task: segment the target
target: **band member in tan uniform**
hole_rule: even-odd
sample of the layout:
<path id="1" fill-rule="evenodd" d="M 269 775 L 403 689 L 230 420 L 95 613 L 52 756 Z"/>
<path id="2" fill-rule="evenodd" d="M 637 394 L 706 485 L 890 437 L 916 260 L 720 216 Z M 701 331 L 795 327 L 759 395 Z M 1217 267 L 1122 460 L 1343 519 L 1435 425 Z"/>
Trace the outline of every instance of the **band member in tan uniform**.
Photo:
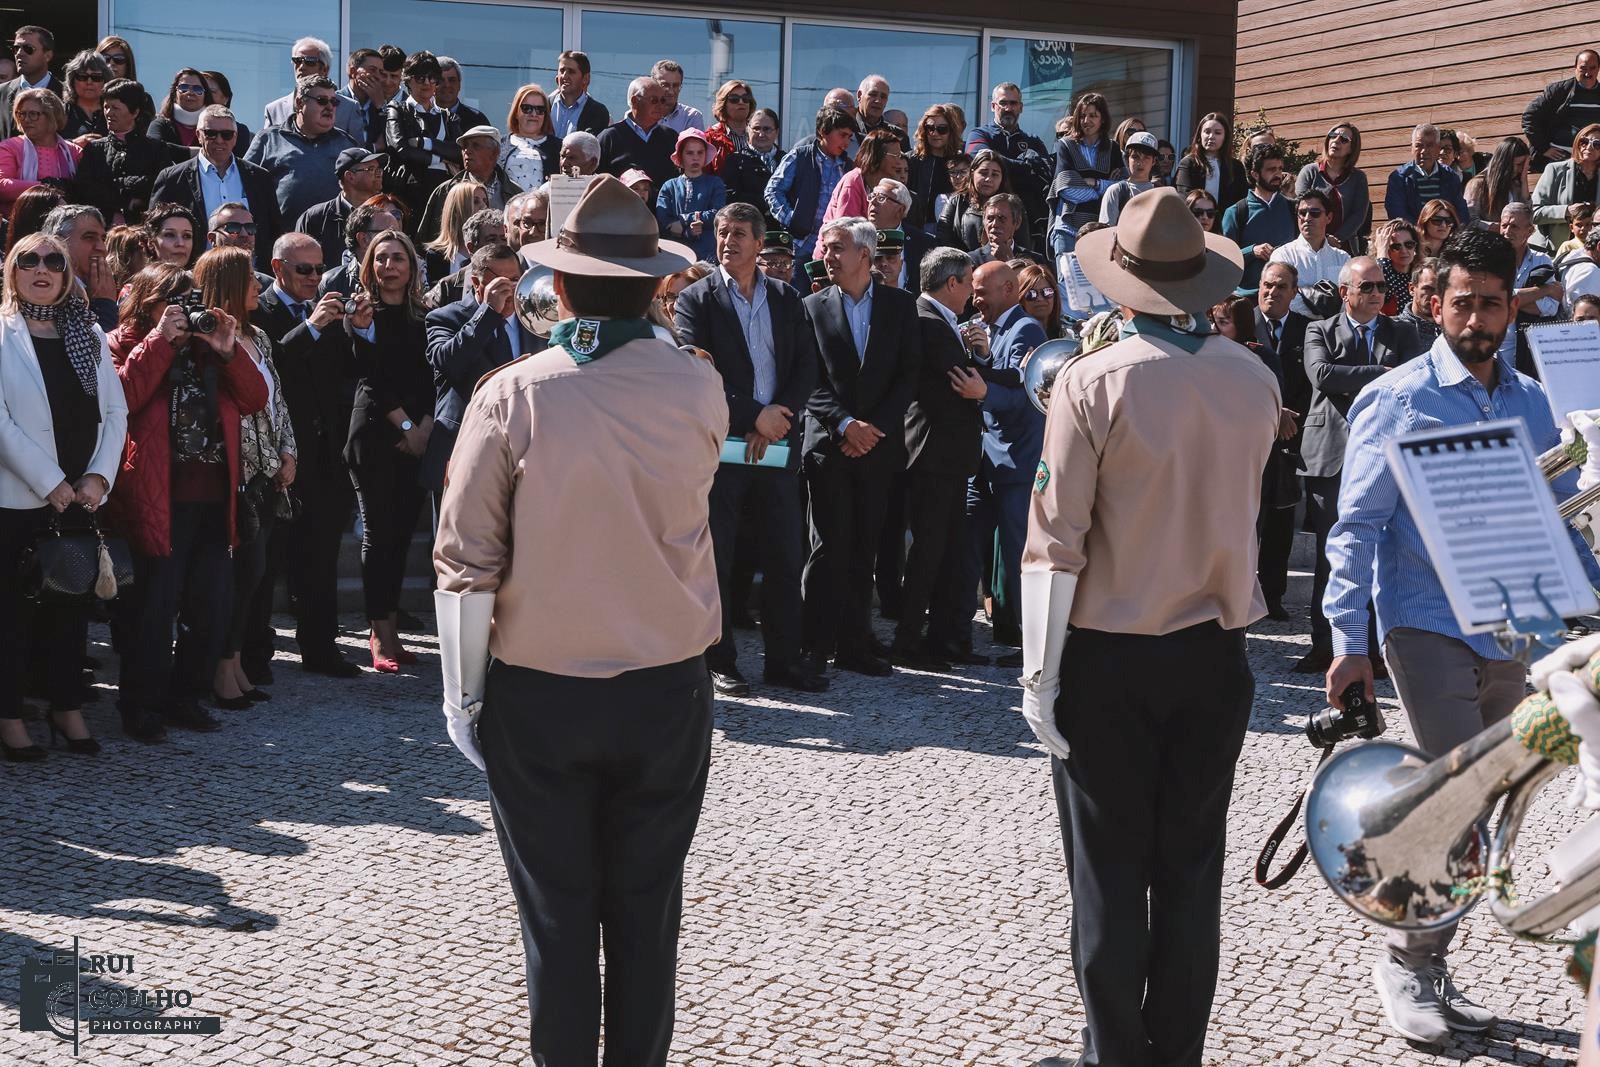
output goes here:
<path id="1" fill-rule="evenodd" d="M 1219 236 L 1205 234 L 1175 191 L 1157 188 L 1129 199 L 1116 226 L 1079 238 L 1077 256 L 1090 282 L 1122 308 L 1121 340 L 1064 365 L 1053 384 L 1021 573 L 1024 717 L 1049 753 L 1071 887 L 1073 963 L 1086 1014 L 1081 1067 L 1200 1067 L 1217 972 L 1226 812 L 1253 696 L 1243 628 L 1266 613 L 1256 578 L 1256 520 L 1263 467 L 1277 434 L 1281 404 L 1277 379 L 1248 348 L 1208 331 L 1205 310 L 1233 291 L 1243 273 L 1239 248 Z"/>
<path id="2" fill-rule="evenodd" d="M 693 258 L 688 248 L 660 241 L 654 217 L 638 196 L 610 176 L 591 184 L 557 236 L 523 250 L 552 269 L 566 318 L 552 330 L 552 347 L 503 366 L 480 382 L 466 410 L 448 470 L 434 555 L 448 732 L 461 751 L 486 771 L 496 831 L 522 920 L 534 1059 L 555 1067 L 596 1064 L 604 1003 L 606 1063 L 660 1067 L 667 1062 L 673 1027 L 675 970 L 684 862 L 699 818 L 709 765 L 713 697 L 703 653 L 721 634 L 719 600 L 707 502 L 730 415 L 714 365 L 662 338 L 645 318 L 660 277 L 685 269 Z M 598 963 L 604 934 L 604 992 Z"/>

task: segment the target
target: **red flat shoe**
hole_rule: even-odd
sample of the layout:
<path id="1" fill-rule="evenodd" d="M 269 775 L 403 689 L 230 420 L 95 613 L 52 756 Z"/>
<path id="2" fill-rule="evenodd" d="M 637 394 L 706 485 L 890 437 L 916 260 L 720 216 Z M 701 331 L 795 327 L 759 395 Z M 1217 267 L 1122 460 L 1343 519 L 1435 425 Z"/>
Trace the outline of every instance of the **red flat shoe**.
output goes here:
<path id="1" fill-rule="evenodd" d="M 381 653 L 377 639 L 374 635 L 369 638 L 369 649 L 371 653 L 373 670 L 383 673 L 398 674 L 400 665 L 397 660 L 384 657 Z"/>

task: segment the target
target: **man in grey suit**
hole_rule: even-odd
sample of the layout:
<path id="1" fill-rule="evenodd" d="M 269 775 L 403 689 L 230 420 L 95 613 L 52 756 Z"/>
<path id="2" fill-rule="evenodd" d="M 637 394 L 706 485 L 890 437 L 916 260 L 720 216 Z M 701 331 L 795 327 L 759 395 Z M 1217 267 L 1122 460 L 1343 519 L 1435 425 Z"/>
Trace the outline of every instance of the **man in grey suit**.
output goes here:
<path id="1" fill-rule="evenodd" d="M 332 61 L 331 48 L 326 42 L 314 37 L 302 37 L 291 48 L 291 60 L 294 80 L 308 76 L 329 77 Z M 361 104 L 341 90 L 337 96 L 334 126 L 362 143 L 366 143 L 367 124 Z M 295 116 L 295 94 L 291 93 L 270 102 L 264 108 L 263 130 L 290 122 Z"/>
<path id="2" fill-rule="evenodd" d="M 1329 575 L 1326 547 L 1328 535 L 1338 516 L 1338 496 L 1348 429 L 1346 418 L 1351 404 L 1363 387 L 1426 349 L 1413 324 L 1378 313 L 1386 296 L 1382 270 L 1375 258 L 1357 257 L 1345 263 L 1338 280 L 1343 306 L 1337 315 L 1306 326 L 1303 363 L 1313 391 L 1304 425 L 1301 448 L 1306 480 L 1308 515 L 1316 537 L 1316 557 L 1312 601 L 1312 650 L 1293 667 L 1297 673 L 1325 673 L 1332 660 L 1332 633 L 1321 606 Z M 1373 656 L 1374 671 L 1383 671 L 1381 657 Z"/>

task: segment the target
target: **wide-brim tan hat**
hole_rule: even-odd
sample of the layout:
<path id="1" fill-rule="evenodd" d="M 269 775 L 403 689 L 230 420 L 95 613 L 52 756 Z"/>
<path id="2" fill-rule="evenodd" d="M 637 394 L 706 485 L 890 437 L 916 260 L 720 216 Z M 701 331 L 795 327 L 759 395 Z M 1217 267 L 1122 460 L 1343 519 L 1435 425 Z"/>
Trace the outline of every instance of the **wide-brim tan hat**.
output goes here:
<path id="1" fill-rule="evenodd" d="M 1231 240 L 1219 234 L 1206 233 L 1175 189 L 1164 187 L 1143 192 L 1126 201 L 1115 227 L 1097 230 L 1078 239 L 1075 250 L 1081 268 L 1092 285 L 1114 303 L 1152 314 L 1171 315 L 1188 314 L 1201 315 L 1234 291 L 1243 276 L 1242 250 Z"/>
<path id="2" fill-rule="evenodd" d="M 603 277 L 663 277 L 687 269 L 697 257 L 689 246 L 660 239 L 657 219 L 638 195 L 611 175 L 598 175 L 593 179 L 555 237 L 523 246 L 522 253 L 528 258 L 563 273 Z"/>

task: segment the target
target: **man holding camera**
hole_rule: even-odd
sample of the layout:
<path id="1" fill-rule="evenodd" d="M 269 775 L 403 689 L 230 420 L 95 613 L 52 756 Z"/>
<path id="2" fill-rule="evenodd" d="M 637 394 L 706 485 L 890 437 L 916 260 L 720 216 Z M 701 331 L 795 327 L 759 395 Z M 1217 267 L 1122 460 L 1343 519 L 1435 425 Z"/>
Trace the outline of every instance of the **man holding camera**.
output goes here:
<path id="1" fill-rule="evenodd" d="M 1524 421 L 1536 451 L 1551 448 L 1560 440 L 1542 386 L 1496 355 L 1517 313 L 1515 249 L 1502 235 L 1469 229 L 1453 237 L 1440 253 L 1438 287 L 1431 308 L 1443 331 L 1426 353 L 1368 383 L 1351 404 L 1337 519 L 1326 542 L 1330 574 L 1322 607 L 1331 626 L 1334 657 L 1326 676 L 1327 700 L 1342 711 L 1345 689 L 1359 682 L 1367 702 L 1373 701 L 1373 663 L 1368 654 L 1369 600 L 1375 603 L 1379 641 L 1418 747 L 1437 758 L 1509 714 L 1525 693 L 1525 668 L 1501 649 L 1490 634 L 1463 635 L 1459 629 L 1415 521 L 1402 500 L 1383 453 L 1388 440 L 1414 430 L 1513 418 Z M 1374 965 L 1374 981 L 1392 1029 L 1411 1040 L 1438 1044 L 1453 1031 L 1481 1033 L 1494 1023 L 1494 1014 L 1468 1000 L 1453 985 L 1445 959 L 1456 927 L 1422 933 L 1390 932 L 1386 950 Z M 1585 548 L 1580 553 L 1593 581 L 1600 577 L 1593 555 Z"/>

